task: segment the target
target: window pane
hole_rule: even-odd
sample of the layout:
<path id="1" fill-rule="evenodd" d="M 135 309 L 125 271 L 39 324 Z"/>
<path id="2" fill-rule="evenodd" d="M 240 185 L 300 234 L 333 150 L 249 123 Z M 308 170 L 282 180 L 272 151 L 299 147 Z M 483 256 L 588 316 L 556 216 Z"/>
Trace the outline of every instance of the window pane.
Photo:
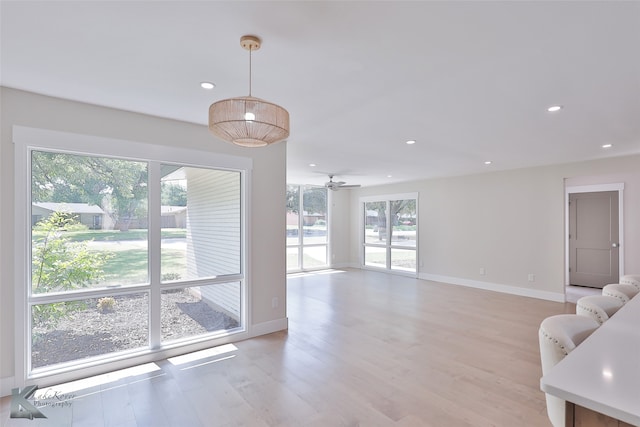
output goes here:
<path id="1" fill-rule="evenodd" d="M 303 222 L 303 243 L 308 244 L 327 243 L 327 189 L 323 187 L 305 187 L 303 190 L 303 209 L 304 213 Z"/>
<path id="2" fill-rule="evenodd" d="M 32 346 L 31 353 L 32 367 L 36 368 L 108 354 L 148 346 L 148 295 L 143 293 L 109 297 L 34 305 L 31 310 L 32 322 Z"/>
<path id="3" fill-rule="evenodd" d="M 391 241 L 392 245 L 407 246 L 416 247 L 416 199 L 409 199 L 407 200 L 403 200 L 391 201 L 390 204 L 392 228 L 392 236 Z"/>
<path id="4" fill-rule="evenodd" d="M 383 268 L 386 268 L 386 247 L 365 246 L 365 265 Z"/>
<path id="5" fill-rule="evenodd" d="M 287 270 L 295 270 L 300 269 L 299 252 L 299 248 L 300 247 L 297 246 L 293 247 L 287 247 L 286 254 L 287 252 Z"/>
<path id="6" fill-rule="evenodd" d="M 313 268 L 322 267 L 327 265 L 327 246 L 307 246 L 303 247 L 303 268 Z"/>
<path id="7" fill-rule="evenodd" d="M 295 185 L 287 185 L 286 201 L 287 205 L 286 220 L 286 233 L 287 245 L 299 243 L 300 236 L 299 229 L 300 226 L 299 221 L 299 211 L 300 207 L 299 192 L 299 186 Z"/>
<path id="8" fill-rule="evenodd" d="M 382 201 L 383 202 L 369 202 L 365 203 L 365 243 L 373 243 L 386 244 L 386 202 Z"/>
<path id="9" fill-rule="evenodd" d="M 391 268 L 397 270 L 416 272 L 416 251 L 409 249 L 401 249 L 391 248 Z"/>
<path id="10" fill-rule="evenodd" d="M 180 167 L 169 165 L 162 165 L 162 213 L 161 272 L 163 281 L 197 279 L 229 274 L 240 274 L 241 214 L 240 172 L 188 167 Z"/>
<path id="11" fill-rule="evenodd" d="M 32 225 L 31 236 L 32 244 L 31 289 L 34 294 L 77 290 L 82 288 L 147 283 L 148 279 L 148 255 L 147 226 L 148 222 L 147 167 L 146 162 L 37 151 L 32 151 L 31 156 L 31 213 Z"/>
<path id="12" fill-rule="evenodd" d="M 174 290 L 164 290 L 161 295 L 161 318 L 162 340 L 165 341 L 189 338 L 208 333 L 233 329 L 239 327 L 241 322 L 241 287 L 239 281 L 212 285 L 192 287 Z"/>
<path id="13" fill-rule="evenodd" d="M 111 364 L 115 361 L 156 351 L 158 338 L 178 344 L 221 338 L 222 331 L 242 332 L 244 281 L 241 269 L 243 251 L 242 171 L 218 169 L 208 160 L 201 164 L 195 154 L 185 150 L 191 166 L 175 165 L 170 157 L 163 163 L 155 161 L 135 161 L 119 158 L 36 150 L 23 145 L 21 154 L 27 154 L 29 162 L 16 164 L 19 177 L 28 166 L 31 191 L 17 199 L 24 199 L 31 226 L 21 238 L 28 246 L 27 259 L 21 260 L 25 279 L 18 281 L 29 290 L 24 306 L 27 347 L 21 346 L 18 356 L 25 359 L 27 367 L 43 376 L 65 367 L 65 376 L 76 376 L 74 371 L 98 364 Z M 207 277 L 232 275 L 233 283 L 209 284 Z M 209 285 L 196 287 L 179 280 L 198 280 Z M 149 274 L 171 284 L 150 283 Z M 114 155 L 131 152 L 114 144 Z M 153 226 L 153 249 L 148 238 L 150 222 Z M 149 213 L 149 198 L 155 208 Z M 170 292 L 169 286 L 182 289 Z"/>

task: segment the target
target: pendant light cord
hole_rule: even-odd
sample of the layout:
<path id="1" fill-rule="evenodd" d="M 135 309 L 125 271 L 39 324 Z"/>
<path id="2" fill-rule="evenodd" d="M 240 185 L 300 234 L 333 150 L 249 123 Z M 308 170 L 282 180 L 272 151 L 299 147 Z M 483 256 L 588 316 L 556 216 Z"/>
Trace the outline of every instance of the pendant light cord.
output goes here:
<path id="1" fill-rule="evenodd" d="M 252 49 L 250 46 L 249 51 L 249 97 L 251 97 L 252 87 Z"/>

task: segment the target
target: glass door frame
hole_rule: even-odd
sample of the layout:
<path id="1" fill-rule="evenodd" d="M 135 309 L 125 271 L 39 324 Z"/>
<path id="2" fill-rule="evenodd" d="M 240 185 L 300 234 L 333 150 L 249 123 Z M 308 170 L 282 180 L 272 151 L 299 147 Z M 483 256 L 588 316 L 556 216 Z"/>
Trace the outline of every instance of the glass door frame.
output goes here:
<path id="1" fill-rule="evenodd" d="M 287 273 L 296 273 L 306 271 L 322 270 L 330 268 L 329 252 L 330 240 L 329 223 L 330 191 L 321 186 L 294 184 L 287 184 L 287 187 L 297 187 L 299 203 L 298 206 L 298 239 L 296 243 L 286 243 L 287 258 L 289 248 L 296 248 L 297 252 L 297 264 L 296 268 L 289 268 L 287 259 Z M 304 228 L 304 193 L 306 189 L 324 189 L 326 193 L 325 217 L 326 239 L 324 243 L 305 243 Z M 304 262 L 304 252 L 305 248 L 319 248 L 324 246 L 326 263 L 322 265 L 310 267 L 305 267 Z"/>
<path id="2" fill-rule="evenodd" d="M 359 256 L 361 268 L 379 271 L 384 271 L 418 278 L 420 261 L 419 254 L 419 203 L 418 192 L 415 193 L 405 193 L 375 196 L 360 197 L 359 202 L 359 227 L 360 245 Z M 416 222 L 416 240 L 415 247 L 395 244 L 392 241 L 392 228 L 390 210 L 390 206 L 391 202 L 401 200 L 415 200 Z M 366 203 L 381 202 L 386 203 L 385 233 L 385 239 L 383 244 L 366 243 Z M 415 250 L 416 267 L 414 272 L 395 268 L 392 268 L 391 259 L 392 249 Z M 365 253 L 367 247 L 385 249 L 385 267 L 382 268 L 366 264 Z"/>

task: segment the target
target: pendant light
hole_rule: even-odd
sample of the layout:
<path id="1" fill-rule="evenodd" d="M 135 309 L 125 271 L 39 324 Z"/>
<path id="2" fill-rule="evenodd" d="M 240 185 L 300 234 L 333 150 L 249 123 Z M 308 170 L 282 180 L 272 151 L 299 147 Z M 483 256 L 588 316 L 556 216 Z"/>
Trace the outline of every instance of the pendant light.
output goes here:
<path id="1" fill-rule="evenodd" d="M 231 98 L 215 102 L 209 107 L 209 130 L 218 137 L 226 141 L 245 147 L 261 147 L 281 141 L 289 136 L 289 114 L 287 110 L 273 103 L 251 96 L 251 57 L 252 51 L 260 49 L 261 41 L 257 36 L 246 35 L 241 37 L 240 44 L 243 48 L 249 51 L 249 96 Z"/>

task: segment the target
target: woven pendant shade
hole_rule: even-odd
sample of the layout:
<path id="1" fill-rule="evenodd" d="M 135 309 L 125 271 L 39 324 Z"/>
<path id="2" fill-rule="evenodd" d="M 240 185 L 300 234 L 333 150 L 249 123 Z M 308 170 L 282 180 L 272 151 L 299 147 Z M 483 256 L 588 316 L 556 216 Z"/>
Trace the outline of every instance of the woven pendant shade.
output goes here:
<path id="1" fill-rule="evenodd" d="M 249 51 L 249 96 L 226 99 L 213 103 L 209 109 L 209 128 L 212 133 L 225 141 L 246 147 L 261 147 L 281 141 L 289 136 L 289 113 L 283 108 L 270 102 L 251 96 L 251 52 L 260 48 L 262 42 L 257 36 L 245 35 L 240 39 L 240 44 L 244 49 Z"/>
<path id="2" fill-rule="evenodd" d="M 282 141 L 289 136 L 289 113 L 283 108 L 277 105 L 255 97 L 248 96 L 227 99 L 216 102 L 209 107 L 209 128 L 212 133 L 224 140 L 244 147 L 258 147 Z"/>

